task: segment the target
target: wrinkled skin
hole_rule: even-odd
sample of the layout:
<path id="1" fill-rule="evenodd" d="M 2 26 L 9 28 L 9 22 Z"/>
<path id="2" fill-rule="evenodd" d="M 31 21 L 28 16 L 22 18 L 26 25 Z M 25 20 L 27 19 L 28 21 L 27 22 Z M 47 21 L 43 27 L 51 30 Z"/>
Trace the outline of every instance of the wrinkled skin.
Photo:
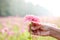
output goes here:
<path id="1" fill-rule="evenodd" d="M 31 23 L 29 26 L 29 31 L 32 35 L 43 36 L 48 36 L 50 32 L 48 27 L 46 25 L 35 23 Z"/>
<path id="2" fill-rule="evenodd" d="M 57 39 L 58 40 L 60 40 L 60 30 L 57 26 L 53 24 L 50 24 L 46 23 L 48 24 L 40 23 L 42 24 L 35 23 L 31 23 L 29 26 L 29 30 L 30 34 L 38 36 L 50 36 Z"/>

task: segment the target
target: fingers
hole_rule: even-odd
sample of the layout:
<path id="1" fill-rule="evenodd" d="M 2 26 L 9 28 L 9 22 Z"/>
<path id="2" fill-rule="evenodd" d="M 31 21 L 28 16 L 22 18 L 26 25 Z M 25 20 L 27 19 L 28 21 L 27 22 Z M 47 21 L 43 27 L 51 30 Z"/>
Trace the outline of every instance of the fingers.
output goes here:
<path id="1" fill-rule="evenodd" d="M 32 35 L 36 35 L 40 36 L 40 29 L 36 30 L 30 30 L 30 32 Z"/>
<path id="2" fill-rule="evenodd" d="M 47 30 L 43 30 L 43 31 L 39 29 L 35 30 L 31 29 L 29 29 L 29 31 L 32 35 L 43 36 L 47 36 L 51 33 Z"/>
<path id="3" fill-rule="evenodd" d="M 49 31 L 45 31 L 33 30 L 35 31 L 31 31 L 32 36 L 33 35 L 42 36 L 49 36 L 50 34 L 50 32 Z"/>
<path id="4" fill-rule="evenodd" d="M 32 30 L 36 30 L 40 29 L 40 26 L 34 27 L 36 26 L 32 26 L 31 29 Z M 42 29 L 41 28 L 41 30 L 42 30 Z"/>
<path id="5" fill-rule="evenodd" d="M 32 26 L 30 26 L 31 28 L 31 30 L 39 30 L 37 29 L 43 30 L 41 29 L 42 25 L 40 24 L 32 23 Z"/>
<path id="6" fill-rule="evenodd" d="M 40 37 L 40 31 L 36 30 L 34 31 L 32 31 L 31 34 L 34 35 L 39 35 Z"/>
<path id="7" fill-rule="evenodd" d="M 33 23 L 32 27 L 29 27 L 29 31 L 32 35 L 43 36 L 49 36 L 50 35 L 50 31 L 49 30 L 50 26 L 48 25 L 40 24 L 42 25 L 38 24 L 35 24 Z"/>

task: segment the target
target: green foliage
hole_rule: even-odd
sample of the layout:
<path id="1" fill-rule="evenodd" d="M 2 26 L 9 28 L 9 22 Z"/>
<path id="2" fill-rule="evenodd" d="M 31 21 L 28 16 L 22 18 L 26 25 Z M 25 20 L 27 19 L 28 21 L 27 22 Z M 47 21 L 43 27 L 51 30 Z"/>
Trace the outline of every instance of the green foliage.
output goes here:
<path id="1" fill-rule="evenodd" d="M 48 10 L 47 10 L 44 8 L 38 5 L 34 6 L 33 4 L 29 2 L 30 3 L 25 3 L 25 1 L 23 0 L 0 0 L 0 16 L 17 16 L 15 15 L 20 16 L 25 16 L 27 14 L 31 14 L 40 16 L 45 15 L 51 15 L 49 14 L 48 14 Z"/>

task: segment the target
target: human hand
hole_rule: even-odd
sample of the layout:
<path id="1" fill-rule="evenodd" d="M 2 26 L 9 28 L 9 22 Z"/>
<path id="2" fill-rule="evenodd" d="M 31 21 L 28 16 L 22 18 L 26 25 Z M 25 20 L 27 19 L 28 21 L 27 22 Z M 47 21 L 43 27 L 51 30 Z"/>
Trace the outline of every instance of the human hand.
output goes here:
<path id="1" fill-rule="evenodd" d="M 28 25 L 31 27 L 29 27 L 29 31 L 32 35 L 43 36 L 49 36 L 50 34 L 50 28 L 54 27 L 54 25 L 50 24 L 46 23 L 48 24 L 44 23 L 39 23 L 41 24 L 36 23 L 32 23 L 32 25 Z"/>

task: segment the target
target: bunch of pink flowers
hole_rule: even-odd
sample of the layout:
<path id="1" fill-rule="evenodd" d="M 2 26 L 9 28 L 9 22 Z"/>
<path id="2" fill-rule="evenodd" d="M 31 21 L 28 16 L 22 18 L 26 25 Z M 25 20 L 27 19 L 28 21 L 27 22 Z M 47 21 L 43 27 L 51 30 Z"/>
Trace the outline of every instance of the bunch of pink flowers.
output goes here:
<path id="1" fill-rule="evenodd" d="M 32 15 L 26 15 L 24 18 L 25 22 L 26 22 L 29 21 L 27 22 L 39 23 L 40 21 L 39 17 Z"/>
<path id="2" fill-rule="evenodd" d="M 38 27 L 42 25 L 40 25 L 40 21 L 39 17 L 32 15 L 29 15 L 25 16 L 24 20 L 25 18 L 25 22 L 30 22 L 30 24 L 28 24 L 28 30 L 32 28 L 34 29 L 34 27 L 37 27 L 38 25 Z M 31 28 L 31 26 L 32 26 L 32 27 Z"/>
<path id="3" fill-rule="evenodd" d="M 10 30 L 9 29 L 8 27 L 4 27 L 1 31 L 2 35 L 3 34 L 7 33 L 8 36 L 10 36 L 14 34 L 14 32 Z"/>

